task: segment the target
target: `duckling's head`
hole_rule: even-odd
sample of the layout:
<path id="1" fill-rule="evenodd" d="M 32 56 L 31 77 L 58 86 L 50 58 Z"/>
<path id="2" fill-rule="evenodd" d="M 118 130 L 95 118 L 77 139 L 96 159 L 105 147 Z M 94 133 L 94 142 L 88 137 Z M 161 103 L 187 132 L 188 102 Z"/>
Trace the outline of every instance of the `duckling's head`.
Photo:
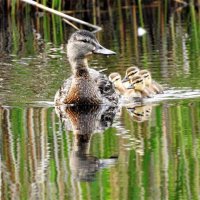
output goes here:
<path id="1" fill-rule="evenodd" d="M 132 79 L 130 79 L 130 87 L 129 85 L 128 89 L 133 89 L 141 91 L 143 91 L 145 87 L 145 85 L 143 77 L 139 75 L 135 75 L 137 76 L 132 77 Z"/>
<path id="2" fill-rule="evenodd" d="M 67 50 L 67 54 L 70 62 L 76 61 L 79 60 L 84 60 L 88 55 L 95 54 L 112 55 L 116 54 L 116 53 L 100 45 L 96 38 L 94 34 L 86 30 L 79 30 L 72 34 L 69 40 L 68 39 Z"/>
<path id="3" fill-rule="evenodd" d="M 121 82 L 121 75 L 119 73 L 115 72 L 113 74 L 112 72 L 109 76 L 109 80 L 113 83 L 114 87 L 116 87 L 117 89 L 117 87 Z"/>
<path id="4" fill-rule="evenodd" d="M 139 73 L 143 78 L 146 86 L 150 86 L 152 82 L 151 73 L 147 70 L 141 70 Z"/>
<path id="5" fill-rule="evenodd" d="M 130 81 L 130 80 L 133 76 L 138 75 L 139 71 L 139 68 L 135 66 L 134 66 L 127 68 L 125 77 L 124 78 L 122 81 L 122 83 L 124 83 Z"/>

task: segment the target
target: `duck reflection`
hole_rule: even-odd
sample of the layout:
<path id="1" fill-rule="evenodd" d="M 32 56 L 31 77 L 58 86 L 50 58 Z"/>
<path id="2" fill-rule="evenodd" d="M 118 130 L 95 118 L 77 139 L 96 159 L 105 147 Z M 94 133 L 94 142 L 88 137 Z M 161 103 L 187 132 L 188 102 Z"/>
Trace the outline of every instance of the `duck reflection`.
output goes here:
<path id="1" fill-rule="evenodd" d="M 74 136 L 74 140 L 72 150 L 70 156 L 70 166 L 73 177 L 74 178 L 80 181 L 94 181 L 96 172 L 98 172 L 101 168 L 105 168 L 116 164 L 117 158 L 113 157 L 106 159 L 100 159 L 90 154 L 89 154 L 91 139 L 92 134 L 96 132 L 102 133 L 104 130 L 112 125 L 117 109 L 116 107 L 94 106 L 81 106 L 71 107 L 61 106 L 56 108 L 56 112 L 60 118 L 64 123 L 67 130 L 73 131 Z"/>
<path id="2" fill-rule="evenodd" d="M 148 105 L 142 105 L 130 107 L 127 107 L 127 109 L 129 113 L 133 119 L 134 121 L 139 122 L 143 122 L 149 120 L 149 119 L 151 115 L 152 109 L 152 105 L 150 104 Z"/>

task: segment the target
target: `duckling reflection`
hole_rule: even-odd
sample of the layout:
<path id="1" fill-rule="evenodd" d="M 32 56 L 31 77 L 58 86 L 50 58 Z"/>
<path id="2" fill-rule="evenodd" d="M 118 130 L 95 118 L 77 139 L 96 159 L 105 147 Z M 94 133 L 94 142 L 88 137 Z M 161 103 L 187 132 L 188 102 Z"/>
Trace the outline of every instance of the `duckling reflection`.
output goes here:
<path id="1" fill-rule="evenodd" d="M 62 121 L 64 121 L 67 130 L 72 130 L 74 135 L 73 147 L 70 156 L 70 166 L 73 178 L 80 181 L 94 181 L 96 172 L 98 172 L 101 168 L 105 168 L 115 164 L 117 159 L 113 157 L 108 159 L 100 159 L 96 157 L 89 154 L 89 149 L 91 141 L 92 134 L 95 132 L 103 132 L 107 128 L 112 125 L 117 109 L 113 107 L 91 106 L 87 106 L 81 107 L 75 106 L 77 107 L 56 107 L 56 111 Z M 71 129 L 68 124 L 69 120 L 71 124 Z"/>
<path id="2" fill-rule="evenodd" d="M 150 118 L 152 110 L 152 105 L 140 105 L 142 106 L 128 107 L 127 109 L 129 113 L 133 118 L 134 121 L 138 122 L 142 122 L 146 121 Z"/>

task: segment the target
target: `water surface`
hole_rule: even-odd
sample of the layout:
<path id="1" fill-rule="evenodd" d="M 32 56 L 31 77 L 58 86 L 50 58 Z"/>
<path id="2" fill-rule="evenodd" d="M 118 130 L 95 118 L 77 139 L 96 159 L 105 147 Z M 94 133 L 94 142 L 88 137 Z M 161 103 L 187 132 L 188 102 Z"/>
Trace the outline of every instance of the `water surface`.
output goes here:
<path id="1" fill-rule="evenodd" d="M 90 61 L 90 66 L 96 69 L 107 69 L 104 73 L 119 71 L 123 76 L 127 67 L 135 64 L 144 69 L 149 69 L 152 73 L 153 78 L 162 84 L 166 90 L 165 94 L 146 101 L 145 105 L 123 107 L 108 113 L 105 107 L 102 112 L 95 108 L 92 112 L 77 113 L 77 121 L 73 121 L 75 114 L 71 111 L 66 111 L 65 120 L 61 121 L 57 115 L 53 105 L 53 100 L 55 93 L 65 79 L 71 74 L 70 67 L 66 57 L 65 45 L 70 35 L 74 30 L 62 22 L 59 18 L 45 14 L 41 17 L 31 17 L 27 14 L 21 19 L 17 17 L 2 17 L 0 28 L 0 154 L 1 158 L 0 173 L 0 199 L 127 199 L 199 199 L 200 171 L 199 167 L 200 157 L 200 104 L 200 22 L 199 13 L 192 5 L 177 12 L 173 9 L 164 9 L 162 5 L 158 4 L 151 7 L 146 6 L 141 10 L 134 6 L 124 8 L 118 7 L 101 12 L 101 17 L 93 18 L 91 11 L 76 14 L 77 17 L 82 17 L 93 24 L 94 20 L 103 25 L 103 31 L 98 33 L 97 37 L 101 44 L 117 52 L 117 56 L 106 57 L 100 56 L 93 56 Z M 138 38 L 137 29 L 140 25 L 144 27 L 147 32 L 144 36 Z M 86 136 L 77 136 L 77 131 L 74 131 L 72 125 L 80 127 L 79 132 L 87 132 Z M 90 122 L 87 126 L 82 126 Z"/>

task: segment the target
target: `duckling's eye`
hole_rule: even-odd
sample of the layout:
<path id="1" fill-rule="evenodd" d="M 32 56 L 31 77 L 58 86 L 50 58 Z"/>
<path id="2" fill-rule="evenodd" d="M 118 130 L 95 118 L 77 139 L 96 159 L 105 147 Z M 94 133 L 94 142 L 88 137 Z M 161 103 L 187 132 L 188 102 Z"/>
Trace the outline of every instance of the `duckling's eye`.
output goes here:
<path id="1" fill-rule="evenodd" d="M 116 78 L 113 82 L 113 83 L 119 80 L 119 77 L 117 80 Z"/>
<path id="2" fill-rule="evenodd" d="M 136 81 L 134 84 L 136 84 L 144 81 L 141 80 Z"/>

